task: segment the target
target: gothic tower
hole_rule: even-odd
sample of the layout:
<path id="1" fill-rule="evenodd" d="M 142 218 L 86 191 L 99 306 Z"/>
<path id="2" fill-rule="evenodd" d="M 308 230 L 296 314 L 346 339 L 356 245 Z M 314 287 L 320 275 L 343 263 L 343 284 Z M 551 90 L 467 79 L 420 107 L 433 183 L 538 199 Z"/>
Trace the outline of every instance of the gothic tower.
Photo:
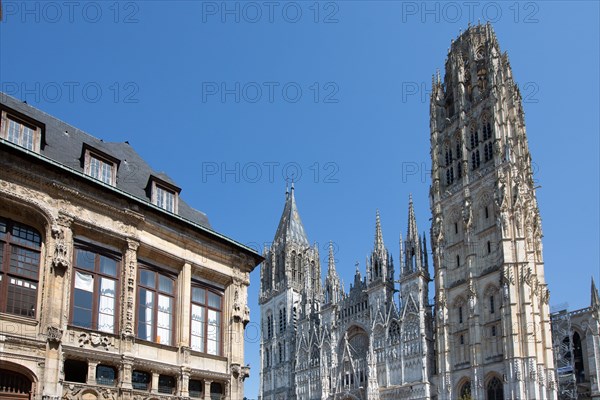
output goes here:
<path id="1" fill-rule="evenodd" d="M 370 304 L 379 305 L 386 309 L 392 304 L 394 289 L 394 268 L 392 259 L 384 243 L 379 212 L 377 210 L 376 217 L 374 244 L 371 254 L 366 260 L 367 284 Z"/>
<path id="2" fill-rule="evenodd" d="M 521 95 L 514 81 L 507 53 L 502 54 L 491 25 L 471 26 L 452 43 L 447 58 L 443 83 L 439 73 L 434 77 L 430 108 L 432 179 L 430 197 L 433 219 L 431 232 L 435 271 L 437 363 L 439 377 L 438 398 L 452 399 L 467 395 L 475 399 L 556 399 L 548 303 L 549 293 L 545 282 L 541 240 L 542 234 L 525 127 Z"/>
<path id="3" fill-rule="evenodd" d="M 322 301 L 321 276 L 318 248 L 310 245 L 297 209 L 293 184 L 291 190 L 286 192 L 285 206 L 272 244 L 269 250 L 264 251 L 265 260 L 261 269 L 261 283 L 259 303 L 261 310 L 262 331 L 261 338 L 261 379 L 260 396 L 262 400 L 283 399 L 295 399 L 294 381 L 294 367 L 296 322 L 301 318 L 317 311 Z"/>
<path id="4" fill-rule="evenodd" d="M 406 240 L 400 243 L 401 268 L 400 279 L 400 307 L 402 353 L 402 384 L 422 385 L 422 397 L 429 399 L 431 395 L 430 377 L 433 370 L 433 324 L 431 310 L 428 297 L 428 287 L 430 281 L 425 236 L 419 237 L 413 204 L 411 195 L 409 200 L 408 225 Z"/>

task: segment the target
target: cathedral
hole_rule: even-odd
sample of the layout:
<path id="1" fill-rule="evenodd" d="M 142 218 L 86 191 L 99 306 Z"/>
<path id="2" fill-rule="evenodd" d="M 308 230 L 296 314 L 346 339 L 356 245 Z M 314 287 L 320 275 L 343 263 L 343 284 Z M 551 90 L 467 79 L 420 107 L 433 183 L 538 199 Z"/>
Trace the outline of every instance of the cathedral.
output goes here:
<path id="1" fill-rule="evenodd" d="M 311 246 L 299 214 L 293 187 L 287 192 L 283 213 L 270 249 L 265 249 L 261 275 L 260 299 L 262 331 L 261 345 L 260 400 L 359 399 L 480 399 L 484 400 L 577 398 L 562 396 L 557 379 L 549 305 L 549 291 L 544 276 L 541 219 L 537 205 L 520 92 L 513 78 L 507 53 L 502 53 L 492 27 L 488 24 L 471 26 L 451 43 L 442 80 L 439 72 L 433 77 L 430 110 L 431 170 L 430 205 L 432 217 L 429 251 L 425 234 L 419 235 L 412 197 L 408 205 L 408 225 L 396 266 L 384 243 L 378 212 L 376 216 L 374 242 L 363 276 L 358 266 L 348 293 L 338 275 L 331 245 L 324 283 L 317 246 Z M 592 317 L 587 374 L 598 375 L 599 357 L 598 321 Z M 600 306 L 597 291 L 593 286 L 590 313 L 598 313 Z M 596 376 L 591 376 L 590 398 L 600 399 Z M 429 300 L 429 282 L 435 287 L 433 301 Z M 574 373 L 563 367 L 559 377 Z"/>

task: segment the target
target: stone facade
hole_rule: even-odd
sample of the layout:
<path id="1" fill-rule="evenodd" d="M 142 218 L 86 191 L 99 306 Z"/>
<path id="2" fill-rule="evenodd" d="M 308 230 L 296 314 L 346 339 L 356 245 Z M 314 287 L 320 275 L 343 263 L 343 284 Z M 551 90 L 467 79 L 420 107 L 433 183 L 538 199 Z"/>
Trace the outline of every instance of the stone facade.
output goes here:
<path id="1" fill-rule="evenodd" d="M 446 62 L 444 79 L 434 78 L 430 110 L 432 173 L 431 199 L 433 260 L 435 270 L 437 363 L 439 376 L 438 397 L 448 399 L 462 396 L 477 399 L 556 399 L 556 390 L 548 303 L 549 293 L 544 276 L 541 221 L 537 205 L 520 92 L 513 78 L 507 54 L 501 52 L 490 24 L 471 27 L 452 43 Z"/>
<path id="2" fill-rule="evenodd" d="M 179 188 L 165 175 L 152 171 L 127 143 L 105 143 L 11 97 L 1 94 L 0 153 L 0 397 L 38 399 L 122 399 L 201 398 L 243 399 L 243 382 L 250 372 L 244 361 L 244 329 L 249 320 L 247 293 L 249 274 L 262 258 L 255 252 L 210 229 L 206 216 L 192 209 L 179 198 Z"/>
<path id="3" fill-rule="evenodd" d="M 351 288 L 347 294 L 336 270 L 332 244 L 329 250 L 328 269 L 325 281 L 322 286 L 318 248 L 310 246 L 298 212 L 293 188 L 286 195 L 286 204 L 273 244 L 264 254 L 265 260 L 261 272 L 261 289 L 260 296 L 262 331 L 261 350 L 261 377 L 260 396 L 261 400 L 292 399 L 300 400 L 340 398 L 373 399 L 379 398 L 394 399 L 398 398 L 417 399 L 431 398 L 430 378 L 433 373 L 433 337 L 432 310 L 428 300 L 428 287 L 429 277 L 425 235 L 418 234 L 412 199 L 409 204 L 407 239 L 401 242 L 403 249 L 400 264 L 400 306 L 393 300 L 396 287 L 394 263 L 384 244 L 379 212 L 376 217 L 374 246 L 371 255 L 366 261 L 366 277 L 362 277 L 358 265 Z"/>
<path id="4" fill-rule="evenodd" d="M 549 291 L 544 278 L 541 220 L 536 198 L 521 95 L 513 77 L 507 53 L 502 53 L 491 25 L 471 26 L 451 43 L 442 80 L 439 72 L 433 77 L 430 110 L 432 181 L 430 189 L 431 237 L 435 299 L 428 302 L 429 269 L 425 237 L 419 237 L 410 201 L 407 238 L 401 241 L 398 302 L 393 296 L 397 283 L 392 260 L 384 245 L 377 215 L 374 249 L 366 264 L 366 278 L 362 278 L 358 269 L 348 294 L 344 290 L 331 255 L 325 281 L 322 285 L 318 249 L 310 246 L 296 208 L 293 189 L 287 195 L 285 209 L 271 249 L 265 250 L 261 276 L 261 399 L 366 399 L 391 398 L 455 400 L 556 399 L 558 395 L 549 307 Z M 597 354 L 596 349 L 587 362 L 590 392 L 597 393 Z M 588 319 L 586 340 L 588 350 L 597 348 L 598 319 Z"/>

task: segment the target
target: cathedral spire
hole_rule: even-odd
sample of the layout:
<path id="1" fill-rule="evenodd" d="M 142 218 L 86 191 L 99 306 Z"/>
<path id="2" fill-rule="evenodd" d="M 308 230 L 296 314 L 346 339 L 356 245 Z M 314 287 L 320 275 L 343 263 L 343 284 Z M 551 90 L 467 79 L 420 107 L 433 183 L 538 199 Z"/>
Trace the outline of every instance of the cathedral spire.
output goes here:
<path id="1" fill-rule="evenodd" d="M 409 196 L 409 203 L 408 222 L 407 241 L 411 241 L 418 240 L 419 236 L 416 222 L 416 218 L 414 213 L 414 209 L 412 195 L 411 193 Z"/>
<path id="2" fill-rule="evenodd" d="M 284 244 L 287 242 L 292 242 L 304 246 L 309 247 L 310 245 L 306 235 L 304 229 L 297 207 L 295 199 L 293 182 L 289 191 L 286 189 L 286 200 L 285 205 L 275 237 L 274 242 Z"/>
<path id="3" fill-rule="evenodd" d="M 404 267 L 405 269 L 404 252 L 404 248 L 403 237 L 401 233 L 400 232 L 399 246 L 400 252 L 399 250 L 400 258 L 400 271 L 403 271 Z"/>
<path id="4" fill-rule="evenodd" d="M 404 268 L 400 271 L 407 274 L 420 270 L 424 264 L 423 255 L 421 249 L 421 238 L 418 231 L 414 209 L 412 195 L 410 195 L 409 198 L 408 223 L 407 236 L 405 243 L 404 254 Z"/>
<path id="5" fill-rule="evenodd" d="M 335 262 L 334 255 L 333 244 L 331 240 L 329 243 L 328 268 L 328 274 L 330 271 L 334 271 L 335 273 Z"/>
<path id="6" fill-rule="evenodd" d="M 379 210 L 377 210 L 376 213 L 376 229 L 375 233 L 374 250 L 377 251 L 383 251 L 384 249 L 384 245 L 381 227 L 381 224 Z"/>
<path id="7" fill-rule="evenodd" d="M 336 270 L 335 264 L 333 243 L 330 240 L 329 247 L 328 270 L 327 275 L 325 281 L 325 303 L 336 303 L 343 298 L 343 286 Z"/>

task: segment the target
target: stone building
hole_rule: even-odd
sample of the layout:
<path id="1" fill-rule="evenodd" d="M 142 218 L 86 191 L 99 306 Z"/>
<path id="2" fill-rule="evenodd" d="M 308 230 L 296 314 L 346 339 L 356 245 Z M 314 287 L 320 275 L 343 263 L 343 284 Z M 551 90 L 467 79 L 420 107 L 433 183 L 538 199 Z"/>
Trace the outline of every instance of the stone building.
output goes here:
<path id="1" fill-rule="evenodd" d="M 452 400 L 557 399 L 557 387 L 549 306 L 549 291 L 544 278 L 541 220 L 536 197 L 520 92 L 514 81 L 507 53 L 502 53 L 491 25 L 471 26 L 450 44 L 443 80 L 439 72 L 433 77 L 430 110 L 432 181 L 430 189 L 431 229 L 431 254 L 427 253 L 425 236 L 418 236 L 412 201 L 409 206 L 408 233 L 401 246 L 398 276 L 383 240 L 377 215 L 375 243 L 366 264 L 366 278 L 362 278 L 358 268 L 349 292 L 344 292 L 331 255 L 325 280 L 322 284 L 318 248 L 310 246 L 296 208 L 293 188 L 287 195 L 285 208 L 271 248 L 265 251 L 261 274 L 260 300 L 262 331 L 260 400 L 299 399 L 429 399 Z M 589 337 L 598 337 L 598 322 L 586 324 Z M 433 279 L 435 300 L 428 300 L 428 285 Z M 589 379 L 591 390 L 597 390 L 596 373 Z M 428 258 L 432 256 L 434 276 L 430 276 Z M 588 338 L 588 350 L 598 342 Z"/>
<path id="2" fill-rule="evenodd" d="M 180 196 L 181 189 L 167 175 L 152 170 L 128 143 L 106 143 L 7 95 L 0 95 L 0 399 L 164 399 L 168 398 L 243 399 L 243 379 L 250 373 L 244 362 L 243 331 L 249 320 L 247 293 L 249 274 L 262 258 L 250 249 L 211 229 L 207 217 L 184 202 Z"/>
<path id="3" fill-rule="evenodd" d="M 430 377 L 433 372 L 433 337 L 432 314 L 428 299 L 428 274 L 425 237 L 418 234 L 412 199 L 409 203 L 407 235 L 400 265 L 401 296 L 400 308 L 393 300 L 395 288 L 395 272 L 392 258 L 385 246 L 378 212 L 376 217 L 374 245 L 370 256 L 366 262 L 366 276 L 362 278 L 358 265 L 351 288 L 347 294 L 336 270 L 332 246 L 330 245 L 326 279 L 322 286 L 318 248 L 310 245 L 298 212 L 293 187 L 286 195 L 285 207 L 271 248 L 264 253 L 265 260 L 261 272 L 260 306 L 263 335 L 261 342 L 261 377 L 260 396 L 262 400 L 289 399 L 306 400 L 320 398 L 429 398 L 431 393 Z"/>
<path id="4" fill-rule="evenodd" d="M 436 294 L 436 342 L 439 397 L 444 398 L 471 397 L 475 399 L 556 399 L 556 390 L 549 308 L 549 291 L 545 282 L 541 222 L 536 197 L 520 92 L 513 78 L 508 56 L 501 51 L 492 27 L 488 24 L 471 27 L 452 43 L 447 59 L 443 81 L 438 73 L 433 82 L 430 110 L 432 177 L 430 196 L 433 221 L 431 230 Z"/>
<path id="5" fill-rule="evenodd" d="M 591 290 L 591 301 L 589 307 L 573 311 L 557 306 L 558 310 L 551 314 L 555 362 L 558 384 L 558 400 L 572 400 L 576 399 L 587 400 L 600 400 L 600 296 L 593 280 L 592 279 Z"/>

